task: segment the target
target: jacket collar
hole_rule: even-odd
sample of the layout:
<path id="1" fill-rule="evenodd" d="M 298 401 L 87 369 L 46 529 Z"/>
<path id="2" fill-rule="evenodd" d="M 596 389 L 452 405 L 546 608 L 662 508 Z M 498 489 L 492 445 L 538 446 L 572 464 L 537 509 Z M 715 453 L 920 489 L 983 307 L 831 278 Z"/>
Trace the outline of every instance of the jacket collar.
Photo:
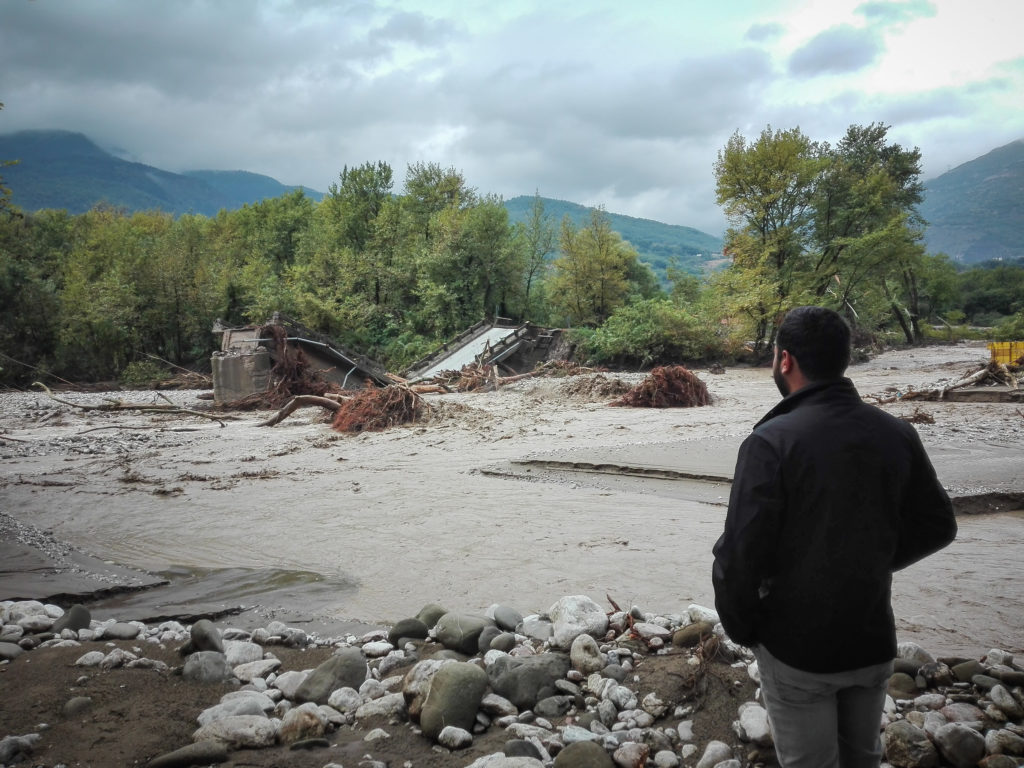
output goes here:
<path id="1" fill-rule="evenodd" d="M 860 402 L 860 397 L 852 381 L 846 377 L 838 379 L 812 383 L 784 398 L 762 417 L 760 421 L 755 424 L 755 428 L 780 415 L 791 412 L 807 401 L 827 400 L 853 398 Z"/>

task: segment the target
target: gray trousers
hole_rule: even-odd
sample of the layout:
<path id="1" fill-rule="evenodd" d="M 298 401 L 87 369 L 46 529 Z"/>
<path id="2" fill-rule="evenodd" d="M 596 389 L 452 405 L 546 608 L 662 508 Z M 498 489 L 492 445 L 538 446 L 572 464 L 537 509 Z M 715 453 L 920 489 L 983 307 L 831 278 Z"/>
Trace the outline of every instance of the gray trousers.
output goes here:
<path id="1" fill-rule="evenodd" d="M 880 732 L 887 682 L 893 671 L 893 662 L 837 673 L 819 674 L 803 671 L 785 664 L 773 656 L 761 645 L 753 649 L 758 662 L 762 691 L 780 764 L 784 768 L 879 768 L 882 752 Z"/>

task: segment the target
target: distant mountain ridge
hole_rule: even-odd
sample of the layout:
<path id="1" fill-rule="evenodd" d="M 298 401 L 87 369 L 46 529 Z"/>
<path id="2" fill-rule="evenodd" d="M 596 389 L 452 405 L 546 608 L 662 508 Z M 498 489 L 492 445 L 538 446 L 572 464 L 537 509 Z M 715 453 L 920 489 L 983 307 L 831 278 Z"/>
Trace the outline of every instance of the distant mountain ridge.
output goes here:
<path id="1" fill-rule="evenodd" d="M 960 263 L 971 264 L 994 259 L 1024 258 L 1024 138 L 995 149 L 980 157 L 959 166 L 925 183 L 925 197 L 918 209 L 929 225 L 924 236 L 930 253 L 945 253 Z"/>
<path id="2" fill-rule="evenodd" d="M 213 216 L 223 209 L 231 210 L 268 198 L 281 196 L 299 188 L 284 185 L 267 176 L 241 171 L 193 171 L 179 174 L 118 158 L 102 149 L 82 134 L 68 131 L 34 130 L 0 135 L 0 159 L 19 161 L 14 165 L 6 166 L 0 172 L 11 191 L 13 204 L 28 212 L 46 208 L 67 210 L 70 214 L 82 214 L 102 202 L 131 211 L 160 210 L 174 214 L 192 213 Z M 303 187 L 309 197 L 318 201 L 324 194 Z"/>

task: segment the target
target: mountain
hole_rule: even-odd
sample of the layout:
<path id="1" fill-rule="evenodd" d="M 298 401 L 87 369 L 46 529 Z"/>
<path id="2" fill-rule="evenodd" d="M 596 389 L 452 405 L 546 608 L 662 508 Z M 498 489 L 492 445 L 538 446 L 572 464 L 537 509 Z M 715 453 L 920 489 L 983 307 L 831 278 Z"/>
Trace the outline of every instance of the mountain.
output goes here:
<path id="1" fill-rule="evenodd" d="M 633 246 L 642 261 L 647 262 L 662 281 L 666 280 L 666 271 L 674 260 L 680 269 L 699 276 L 722 257 L 722 240 L 696 229 L 613 213 L 607 213 L 611 227 Z M 567 216 L 578 227 L 588 224 L 592 208 L 570 202 L 541 197 L 545 215 L 550 216 L 556 226 Z M 533 196 L 519 196 L 504 202 L 512 222 L 525 222 L 529 217 L 534 200 Z"/>
<path id="2" fill-rule="evenodd" d="M 928 223 L 925 238 L 929 253 L 947 253 L 954 260 L 968 265 L 992 259 L 1024 258 L 1024 140 L 1018 140 L 961 165 L 925 183 L 925 196 L 919 210 Z"/>
<path id="3" fill-rule="evenodd" d="M 103 150 L 81 133 L 35 130 L 0 135 L 0 160 L 16 160 L 18 164 L 2 167 L 0 174 L 12 192 L 12 203 L 23 210 L 32 211 L 44 208 L 65 209 L 72 214 L 80 214 L 103 202 L 132 211 L 157 209 L 174 214 L 191 213 L 214 216 L 222 209 L 233 209 L 271 197 L 277 197 L 294 190 L 269 177 L 245 172 L 199 171 L 180 174 L 121 159 Z M 305 189 L 310 198 L 319 200 L 323 194 Z"/>

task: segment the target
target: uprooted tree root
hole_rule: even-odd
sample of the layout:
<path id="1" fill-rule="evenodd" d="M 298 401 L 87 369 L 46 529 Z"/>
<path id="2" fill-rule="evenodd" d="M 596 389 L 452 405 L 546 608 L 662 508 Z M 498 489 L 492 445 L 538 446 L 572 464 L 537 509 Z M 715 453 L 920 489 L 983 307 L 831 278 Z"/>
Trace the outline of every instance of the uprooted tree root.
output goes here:
<path id="1" fill-rule="evenodd" d="M 427 406 L 421 397 L 406 386 L 392 385 L 384 388 L 364 390 L 343 402 L 336 411 L 332 425 L 333 429 L 342 432 L 380 431 L 397 425 L 414 422 L 422 418 Z"/>
<path id="2" fill-rule="evenodd" d="M 235 410 L 280 409 L 286 406 L 294 398 L 300 396 L 323 397 L 338 391 L 337 387 L 323 379 L 311 366 L 301 349 L 288 345 L 286 328 L 276 325 L 269 325 L 261 328 L 258 333 L 259 338 L 273 338 L 275 353 L 275 361 L 270 371 L 271 385 L 266 391 L 258 392 L 225 404 L 224 408 Z"/>
<path id="3" fill-rule="evenodd" d="M 711 398 L 704 382 L 683 365 L 655 367 L 645 380 L 623 396 L 608 405 L 614 406 L 662 408 L 675 407 L 692 407 L 710 405 Z"/>

